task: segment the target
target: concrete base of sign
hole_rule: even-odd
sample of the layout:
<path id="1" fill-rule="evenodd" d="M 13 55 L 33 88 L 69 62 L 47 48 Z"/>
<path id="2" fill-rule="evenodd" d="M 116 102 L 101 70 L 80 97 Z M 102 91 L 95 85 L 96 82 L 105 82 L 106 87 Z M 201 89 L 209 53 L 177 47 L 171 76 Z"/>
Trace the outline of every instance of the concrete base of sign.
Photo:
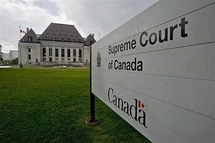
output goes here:
<path id="1" fill-rule="evenodd" d="M 93 126 L 99 124 L 99 120 L 95 118 L 92 122 L 91 119 L 92 118 L 89 118 L 84 122 L 88 125 Z"/>

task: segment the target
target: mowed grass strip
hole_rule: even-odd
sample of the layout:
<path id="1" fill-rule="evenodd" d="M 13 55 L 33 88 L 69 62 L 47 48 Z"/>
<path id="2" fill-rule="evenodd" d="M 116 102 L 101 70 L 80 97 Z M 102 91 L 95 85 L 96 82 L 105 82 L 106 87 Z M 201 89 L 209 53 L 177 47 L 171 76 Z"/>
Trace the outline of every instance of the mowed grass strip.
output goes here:
<path id="1" fill-rule="evenodd" d="M 44 142 L 61 142 L 65 143 L 70 142 L 82 142 L 86 143 L 97 142 L 123 142 L 121 143 L 128 142 L 136 143 L 134 142 L 148 143 L 149 141 L 120 117 L 96 97 L 96 117 L 100 119 L 100 124 L 96 126 L 87 126 L 84 121 L 90 116 L 90 108 L 89 110 L 90 103 L 89 99 L 90 91 L 90 81 L 89 68 L 76 68 L 66 69 L 44 68 L 27 68 L 17 69 L 0 69 L 0 142 L 11 143 L 25 143 L 29 142 L 33 143 Z"/>

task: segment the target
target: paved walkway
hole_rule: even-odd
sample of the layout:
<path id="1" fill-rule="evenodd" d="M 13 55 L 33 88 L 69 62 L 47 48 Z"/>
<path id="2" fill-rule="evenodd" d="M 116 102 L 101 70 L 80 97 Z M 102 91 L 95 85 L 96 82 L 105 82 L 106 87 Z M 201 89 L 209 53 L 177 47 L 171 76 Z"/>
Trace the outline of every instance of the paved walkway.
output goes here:
<path id="1" fill-rule="evenodd" d="M 0 68 L 11 68 L 11 66 L 0 66 Z"/>

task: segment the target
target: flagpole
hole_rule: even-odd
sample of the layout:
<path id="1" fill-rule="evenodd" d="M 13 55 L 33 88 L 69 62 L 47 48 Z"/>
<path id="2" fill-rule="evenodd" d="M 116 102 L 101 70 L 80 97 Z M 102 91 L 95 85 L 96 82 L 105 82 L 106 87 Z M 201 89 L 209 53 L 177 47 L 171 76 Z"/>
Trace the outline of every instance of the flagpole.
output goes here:
<path id="1" fill-rule="evenodd" d="M 21 38 L 21 32 L 20 34 L 21 25 L 19 25 L 19 41 Z"/>

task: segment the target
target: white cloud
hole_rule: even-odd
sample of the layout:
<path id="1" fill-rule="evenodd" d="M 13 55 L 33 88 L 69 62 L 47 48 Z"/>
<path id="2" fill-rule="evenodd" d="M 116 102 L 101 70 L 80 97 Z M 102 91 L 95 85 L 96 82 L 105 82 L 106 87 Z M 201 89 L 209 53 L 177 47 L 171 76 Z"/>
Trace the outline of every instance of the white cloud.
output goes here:
<path id="1" fill-rule="evenodd" d="M 21 35 L 21 37 L 24 35 L 19 33 L 19 25 L 21 25 L 21 29 L 26 31 L 27 27 L 31 28 L 37 33 L 42 33 L 48 25 L 52 22 L 70 23 L 74 23 L 70 20 L 66 19 L 64 14 L 62 13 L 59 15 L 53 15 L 47 10 L 34 5 L 33 4 L 34 1 L 32 0 L 31 1 L 25 0 L 25 2 L 21 1 L 11 1 L 3 0 L 2 2 L 1 0 L 0 11 L 1 9 L 0 14 L 1 21 L 0 26 L 1 24 L 0 33 L 0 43 L 3 47 L 2 51 L 5 52 L 9 52 L 9 50 L 14 49 L 12 50 L 16 49 L 17 51 L 18 42 L 20 38 Z"/>
<path id="2" fill-rule="evenodd" d="M 22 30 L 26 30 L 27 27 L 32 28 L 36 33 L 41 34 L 47 27 L 51 22 L 58 23 L 62 23 L 75 25 L 75 26 L 84 38 L 90 33 L 94 33 L 97 40 L 99 39 L 99 32 L 100 34 L 101 38 L 121 25 L 142 11 L 149 6 L 157 1 L 157 0 L 138 0 L 45 0 L 0 0 L 0 43 L 3 47 L 3 52 L 7 52 L 12 49 L 17 49 L 18 42 L 20 38 L 19 25 L 21 25 Z"/>
<path id="3" fill-rule="evenodd" d="M 99 38 L 99 34 L 100 32 L 102 37 L 109 33 L 124 23 L 138 14 L 151 5 L 157 1 L 158 0 L 149 0 L 151 1 L 145 0 L 51 0 L 58 6 L 59 10 L 62 10 L 67 18 L 67 19 L 71 19 L 74 20 L 79 31 L 82 30 L 81 34 L 85 34 L 82 36 L 86 36 L 90 33 L 94 33 L 96 37 L 97 41 Z"/>

